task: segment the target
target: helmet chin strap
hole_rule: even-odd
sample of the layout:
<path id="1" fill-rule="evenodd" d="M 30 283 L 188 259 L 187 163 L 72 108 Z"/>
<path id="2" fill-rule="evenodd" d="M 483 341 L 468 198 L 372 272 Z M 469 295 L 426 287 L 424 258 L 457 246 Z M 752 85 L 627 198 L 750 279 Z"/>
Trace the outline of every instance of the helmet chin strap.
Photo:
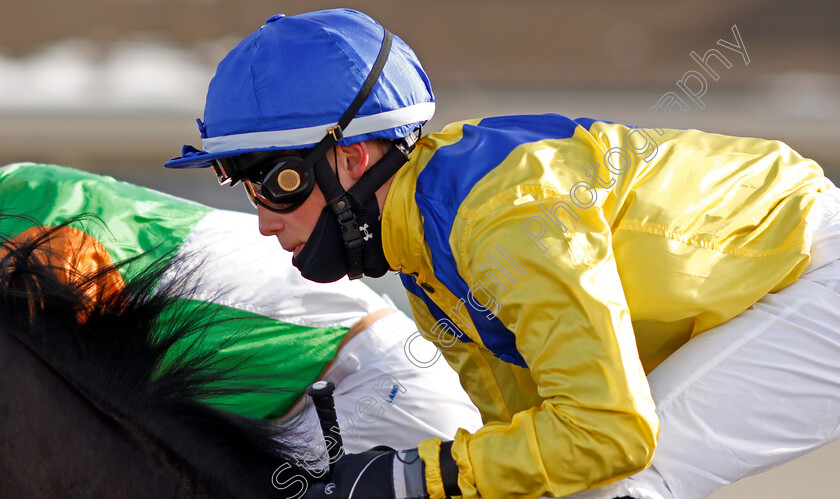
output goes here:
<path id="1" fill-rule="evenodd" d="M 332 170 L 326 157 L 326 152 L 343 138 L 343 131 L 359 110 L 378 81 L 389 55 L 393 36 L 385 29 L 382 44 L 376 60 L 362 87 L 335 127 L 329 129 L 327 134 L 315 147 L 305 160 L 315 160 L 314 170 L 315 179 L 339 223 L 348 257 L 348 276 L 352 279 L 363 277 L 363 251 L 366 240 L 359 227 L 353 209 L 369 201 L 378 189 L 407 161 L 409 154 L 420 133 L 413 133 L 401 140 L 364 174 L 349 191 L 345 191 L 336 175 Z"/>
<path id="2" fill-rule="evenodd" d="M 419 135 L 417 131 L 400 140 L 355 183 L 349 190 L 345 191 L 324 156 L 315 166 L 315 178 L 339 223 L 348 257 L 348 277 L 353 280 L 363 276 L 363 251 L 366 240 L 359 228 L 353 209 L 361 206 L 375 196 L 376 191 L 406 163 L 410 152 Z"/>

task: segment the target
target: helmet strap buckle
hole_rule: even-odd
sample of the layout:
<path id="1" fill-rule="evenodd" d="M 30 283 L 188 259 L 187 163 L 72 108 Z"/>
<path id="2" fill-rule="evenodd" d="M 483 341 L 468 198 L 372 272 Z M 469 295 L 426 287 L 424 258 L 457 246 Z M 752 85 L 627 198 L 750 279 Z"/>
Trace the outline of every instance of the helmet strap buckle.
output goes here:
<path id="1" fill-rule="evenodd" d="M 336 143 L 342 139 L 343 137 L 343 133 L 342 128 L 340 125 L 336 125 L 336 126 L 328 128 L 327 131 L 328 134 L 331 135 Z"/>
<path id="2" fill-rule="evenodd" d="M 363 276 L 363 263 L 362 252 L 366 238 L 363 238 L 362 233 L 357 223 L 355 215 L 351 208 L 356 204 L 349 194 L 345 193 L 337 199 L 329 203 L 341 226 L 342 237 L 348 252 L 348 277 L 351 279 L 357 279 Z"/>

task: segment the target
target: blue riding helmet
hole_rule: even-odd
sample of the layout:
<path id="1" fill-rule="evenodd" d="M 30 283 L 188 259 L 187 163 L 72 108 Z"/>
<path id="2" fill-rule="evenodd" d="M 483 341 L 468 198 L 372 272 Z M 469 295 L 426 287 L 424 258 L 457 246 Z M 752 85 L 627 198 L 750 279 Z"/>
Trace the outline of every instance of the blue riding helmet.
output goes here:
<path id="1" fill-rule="evenodd" d="M 200 168 L 212 166 L 214 159 L 227 158 L 248 153 L 310 148 L 318 143 L 338 121 L 351 104 L 368 76 L 382 46 L 385 29 L 364 13 L 347 9 L 335 9 L 286 17 L 281 14 L 270 17 L 263 26 L 243 40 L 220 62 L 207 94 L 204 121 L 199 120 L 203 151 L 185 144 L 181 156 L 164 163 L 168 168 Z M 342 134 L 338 144 L 347 145 L 371 139 L 396 139 L 405 137 L 433 116 L 435 104 L 430 82 L 411 47 L 395 35 L 387 61 L 373 89 Z"/>

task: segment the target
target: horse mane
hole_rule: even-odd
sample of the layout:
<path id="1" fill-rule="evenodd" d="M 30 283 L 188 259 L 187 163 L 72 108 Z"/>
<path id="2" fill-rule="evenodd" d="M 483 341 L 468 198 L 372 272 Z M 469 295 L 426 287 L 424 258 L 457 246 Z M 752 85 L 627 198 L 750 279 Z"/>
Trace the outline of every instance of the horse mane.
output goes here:
<path id="1" fill-rule="evenodd" d="M 291 463 L 290 475 L 308 476 L 295 462 L 296 454 L 309 455 L 303 448 L 299 454 L 290 442 L 301 437 L 295 429 L 217 409 L 201 400 L 259 389 L 258 380 L 242 378 L 235 369 L 244 361 L 220 363 L 214 352 L 202 352 L 196 348 L 209 326 L 220 323 L 209 306 L 185 306 L 185 298 L 196 285 L 189 272 L 174 279 L 161 279 L 165 272 L 177 265 L 181 257 L 168 254 L 136 272 L 137 257 L 90 272 L 70 271 L 56 264 L 48 242 L 61 230 L 86 218 L 77 216 L 56 227 L 46 228 L 35 236 L 24 240 L 0 238 L 0 331 L 14 335 L 107 417 L 114 420 L 182 477 L 190 474 L 220 496 L 276 496 L 282 493 L 272 486 L 274 471 L 285 463 Z M 133 276 L 117 289 L 113 284 L 113 275 L 124 268 Z M 238 320 L 231 327 L 246 335 L 247 325 Z M 177 343 L 175 359 L 164 363 L 164 358 Z"/>

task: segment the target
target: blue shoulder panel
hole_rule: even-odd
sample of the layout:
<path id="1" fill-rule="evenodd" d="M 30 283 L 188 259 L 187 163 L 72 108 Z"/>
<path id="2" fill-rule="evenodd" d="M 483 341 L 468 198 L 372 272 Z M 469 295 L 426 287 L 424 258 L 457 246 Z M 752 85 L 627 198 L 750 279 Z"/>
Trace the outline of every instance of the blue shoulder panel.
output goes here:
<path id="1" fill-rule="evenodd" d="M 400 273 L 400 278 L 405 289 L 422 300 L 435 320 L 440 321 L 448 318 L 438 306 L 431 300 L 423 289 L 418 285 L 414 277 L 406 274 Z M 474 341 L 462 332 L 454 322 L 453 323 L 450 318 L 448 326 L 455 330 L 457 339 L 468 344 Z"/>
<path id="2" fill-rule="evenodd" d="M 584 117 L 580 117 L 573 120 L 578 124 L 587 130 L 590 130 L 593 123 L 598 122 L 609 124 L 615 124 L 609 121 L 589 118 Z"/>
<path id="3" fill-rule="evenodd" d="M 513 116 L 488 118 L 475 125 L 463 125 L 462 138 L 457 143 L 439 148 L 418 177 L 416 188 L 416 202 L 422 215 L 426 242 L 431 250 L 434 274 L 457 298 L 468 301 L 469 286 L 458 272 L 457 267 L 449 242 L 450 233 L 459 207 L 475 185 L 486 175 L 495 168 L 519 145 L 549 139 L 563 139 L 572 137 L 579 123 L 564 116 L 551 114 L 535 116 Z M 466 306 L 471 318 L 485 346 L 499 359 L 523 367 L 528 367 L 515 345 L 515 336 L 495 315 Z"/>

